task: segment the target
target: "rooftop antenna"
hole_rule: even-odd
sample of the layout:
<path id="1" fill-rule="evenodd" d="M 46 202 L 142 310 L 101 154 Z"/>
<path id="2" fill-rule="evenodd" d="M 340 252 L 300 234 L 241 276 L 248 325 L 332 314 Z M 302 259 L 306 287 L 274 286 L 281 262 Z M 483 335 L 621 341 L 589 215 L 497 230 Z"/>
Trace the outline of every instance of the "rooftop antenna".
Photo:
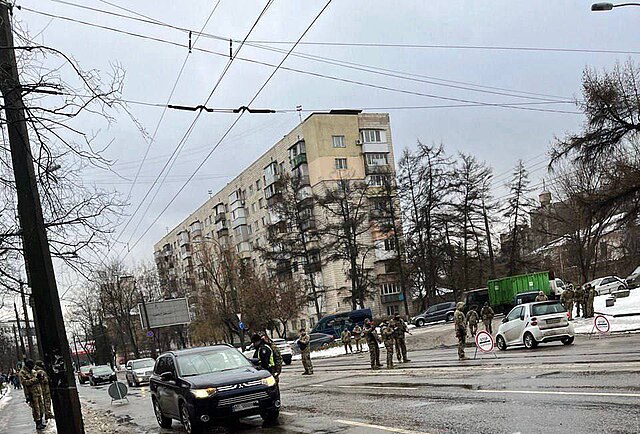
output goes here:
<path id="1" fill-rule="evenodd" d="M 212 190 L 208 190 L 209 199 L 210 198 L 214 195 L 213 194 Z"/>
<path id="2" fill-rule="evenodd" d="M 296 110 L 298 113 L 300 123 L 302 123 L 302 105 L 297 105 L 296 108 Z"/>

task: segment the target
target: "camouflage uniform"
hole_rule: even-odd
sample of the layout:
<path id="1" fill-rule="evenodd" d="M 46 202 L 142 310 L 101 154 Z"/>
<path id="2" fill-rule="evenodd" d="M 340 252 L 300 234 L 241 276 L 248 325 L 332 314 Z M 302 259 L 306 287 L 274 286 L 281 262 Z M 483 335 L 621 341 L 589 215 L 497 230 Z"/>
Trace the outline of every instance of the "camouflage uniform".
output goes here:
<path id="1" fill-rule="evenodd" d="M 585 314 L 584 309 L 584 296 L 585 296 L 583 288 L 579 285 L 574 291 L 574 303 L 576 310 L 576 316 L 579 317 L 581 316 L 581 309 L 582 311 L 582 316 L 586 315 Z"/>
<path id="2" fill-rule="evenodd" d="M 458 338 L 458 353 L 459 359 L 464 359 L 465 357 L 464 349 L 466 344 L 466 336 L 467 332 L 466 323 L 466 319 L 465 315 L 463 311 L 464 307 L 464 302 L 458 302 L 454 314 L 454 325 L 456 333 L 456 337 Z"/>
<path id="3" fill-rule="evenodd" d="M 588 317 L 593 317 L 595 312 L 594 311 L 594 301 L 595 297 L 597 294 L 597 292 L 594 287 L 590 286 L 589 289 L 587 299 L 587 303 Z"/>
<path id="4" fill-rule="evenodd" d="M 561 295 L 560 300 L 563 306 L 569 313 L 569 319 L 573 319 L 573 297 L 574 295 L 572 290 L 570 289 L 566 289 Z"/>
<path id="5" fill-rule="evenodd" d="M 42 390 L 40 384 L 40 380 L 35 369 L 30 369 L 26 366 L 24 366 L 19 373 L 20 380 L 22 385 L 25 390 L 25 395 L 27 396 L 27 400 L 31 407 L 33 419 L 37 425 L 41 425 L 43 416 L 42 412 L 43 408 Z"/>
<path id="6" fill-rule="evenodd" d="M 495 315 L 493 309 L 486 302 L 481 310 L 480 314 L 482 318 L 485 330 L 487 330 L 490 334 L 494 333 L 492 331 L 492 322 L 494 315 Z"/>
<path id="7" fill-rule="evenodd" d="M 364 332 L 363 332 L 369 348 L 370 362 L 372 369 L 377 369 L 382 366 L 380 362 L 380 353 L 378 343 L 381 341 L 375 328 L 371 322 L 368 322 L 365 326 Z"/>
<path id="8" fill-rule="evenodd" d="M 345 350 L 345 354 L 348 354 L 349 352 L 353 353 L 353 351 L 351 343 L 351 332 L 347 329 L 346 329 L 342 331 L 341 336 L 341 340 L 344 346 Z"/>
<path id="9" fill-rule="evenodd" d="M 405 363 L 410 361 L 407 356 L 407 350 L 406 346 L 405 335 L 408 331 L 407 327 L 405 323 L 399 315 L 396 315 L 394 319 L 390 324 L 394 332 L 394 336 L 396 355 L 399 362 L 402 361 Z"/>
<path id="10" fill-rule="evenodd" d="M 386 361 L 388 369 L 393 368 L 393 356 L 395 340 L 394 334 L 394 330 L 390 324 L 384 324 L 381 331 L 382 337 L 386 349 L 387 355 L 387 359 Z"/>
<path id="11" fill-rule="evenodd" d="M 542 292 L 541 290 L 537 296 L 536 295 L 535 302 L 547 301 L 548 299 L 548 297 L 544 294 L 543 290 Z"/>
<path id="12" fill-rule="evenodd" d="M 47 420 L 53 419 L 51 395 L 50 390 L 49 383 L 49 379 L 47 374 L 44 369 L 44 363 L 41 361 L 36 361 L 36 368 L 37 373 L 40 378 L 40 386 L 42 391 L 43 403 L 43 412 Z"/>
<path id="13" fill-rule="evenodd" d="M 299 338 L 298 343 L 300 347 L 302 359 L 302 363 L 305 371 L 304 374 L 309 375 L 313 374 L 313 368 L 310 355 L 310 338 L 305 330 L 301 330 Z"/>
<path id="14" fill-rule="evenodd" d="M 477 330 L 479 317 L 475 309 L 475 307 L 472 307 L 467 314 L 466 318 L 466 322 L 469 328 L 472 337 L 475 337 Z"/>
<path id="15" fill-rule="evenodd" d="M 362 327 L 358 325 L 356 325 L 353 329 L 352 334 L 353 332 L 353 338 L 355 342 L 356 348 L 356 352 L 362 352 L 363 350 L 361 341 L 362 339 Z"/>

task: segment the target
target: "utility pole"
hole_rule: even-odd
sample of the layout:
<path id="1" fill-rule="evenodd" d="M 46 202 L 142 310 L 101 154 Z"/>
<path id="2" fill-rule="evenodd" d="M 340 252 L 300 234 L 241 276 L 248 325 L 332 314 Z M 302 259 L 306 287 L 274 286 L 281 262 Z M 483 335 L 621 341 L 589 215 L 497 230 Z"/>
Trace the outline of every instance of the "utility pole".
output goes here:
<path id="1" fill-rule="evenodd" d="M 0 1 L 0 88 L 4 101 L 4 108 L 17 195 L 17 208 L 21 231 L 26 266 L 30 273 L 30 280 L 34 302 L 34 314 L 38 321 L 40 352 L 50 379 L 50 387 L 58 432 L 68 434 L 84 434 L 82 414 L 71 361 L 70 349 L 66 334 L 55 277 L 34 170 L 33 157 L 30 145 L 20 82 L 14 49 L 14 43 L 9 14 L 9 4 Z"/>
<path id="2" fill-rule="evenodd" d="M 18 340 L 18 335 L 16 329 L 16 325 L 12 326 L 14 336 L 16 351 L 16 357 L 17 361 L 20 361 L 21 360 L 20 353 L 20 348 Z"/>
<path id="3" fill-rule="evenodd" d="M 24 284 L 21 280 L 20 285 L 20 290 L 23 310 L 26 326 L 26 330 L 27 340 L 29 351 L 29 358 L 34 358 L 35 356 L 33 338 L 31 332 L 31 327 L 28 312 L 26 300 L 25 295 Z"/>
<path id="4" fill-rule="evenodd" d="M 157 351 L 155 341 L 155 334 L 154 330 L 150 326 L 148 314 L 144 298 L 144 294 L 140 291 L 141 306 L 143 310 L 144 318 L 146 323 L 146 327 L 147 331 L 151 331 L 152 334 L 151 339 L 151 357 L 155 359 L 157 358 Z"/>
<path id="5" fill-rule="evenodd" d="M 20 321 L 20 320 L 16 304 L 14 302 L 14 312 L 15 312 L 18 335 L 20 339 L 20 347 L 22 355 L 22 360 L 26 359 L 26 351 L 24 341 L 21 330 Z"/>

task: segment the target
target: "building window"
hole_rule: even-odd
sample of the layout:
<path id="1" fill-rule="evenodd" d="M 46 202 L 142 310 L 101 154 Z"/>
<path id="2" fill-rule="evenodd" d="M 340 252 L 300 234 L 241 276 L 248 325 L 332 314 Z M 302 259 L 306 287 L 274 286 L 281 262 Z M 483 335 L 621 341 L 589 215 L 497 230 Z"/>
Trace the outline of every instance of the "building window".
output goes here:
<path id="1" fill-rule="evenodd" d="M 263 227 L 266 226 L 266 218 L 263 216 L 261 220 L 262 220 L 262 223 Z"/>
<path id="2" fill-rule="evenodd" d="M 395 239 L 393 238 L 386 238 L 384 241 L 384 249 L 387 251 L 391 251 L 395 250 Z"/>
<path id="3" fill-rule="evenodd" d="M 254 230 L 257 231 L 259 227 L 259 223 L 260 222 L 256 221 L 254 223 Z"/>
<path id="4" fill-rule="evenodd" d="M 381 286 L 381 295 L 387 295 L 400 294 L 401 291 L 399 283 L 395 282 L 388 282 L 386 283 L 382 283 Z"/>
<path id="5" fill-rule="evenodd" d="M 250 236 L 253 232 L 253 228 L 252 225 L 248 225 L 248 233 Z"/>
<path id="6" fill-rule="evenodd" d="M 368 177 L 368 185 L 371 186 L 376 186 L 381 187 L 379 186 L 384 186 L 386 181 L 386 176 L 384 175 L 372 175 Z"/>
<path id="7" fill-rule="evenodd" d="M 336 158 L 335 161 L 335 168 L 339 170 L 346 169 L 347 169 L 347 159 L 345 158 Z"/>
<path id="8" fill-rule="evenodd" d="M 346 146 L 345 141 L 345 137 L 342 135 L 335 135 L 333 136 L 332 137 L 332 146 L 335 148 L 345 148 Z"/>
<path id="9" fill-rule="evenodd" d="M 257 206 L 255 202 L 251 205 L 251 209 L 254 214 L 257 210 Z"/>
<path id="10" fill-rule="evenodd" d="M 260 209 L 264 208 L 264 202 L 263 198 L 260 198 L 258 201 L 258 205 Z"/>
<path id="11" fill-rule="evenodd" d="M 258 179 L 255 184 L 256 184 L 256 190 L 259 191 L 261 187 L 261 181 L 262 180 Z"/>
<path id="12" fill-rule="evenodd" d="M 394 316 L 400 313 L 399 305 L 388 305 L 386 311 L 387 309 L 387 315 L 390 316 Z"/>
<path id="13" fill-rule="evenodd" d="M 376 165 L 388 165 L 387 154 L 383 153 L 369 153 L 367 154 L 366 155 L 366 159 L 367 165 L 371 166 Z"/>
<path id="14" fill-rule="evenodd" d="M 383 134 L 381 130 L 377 130 L 369 129 L 367 130 L 362 130 L 362 138 L 365 143 L 378 143 L 382 142 Z"/>

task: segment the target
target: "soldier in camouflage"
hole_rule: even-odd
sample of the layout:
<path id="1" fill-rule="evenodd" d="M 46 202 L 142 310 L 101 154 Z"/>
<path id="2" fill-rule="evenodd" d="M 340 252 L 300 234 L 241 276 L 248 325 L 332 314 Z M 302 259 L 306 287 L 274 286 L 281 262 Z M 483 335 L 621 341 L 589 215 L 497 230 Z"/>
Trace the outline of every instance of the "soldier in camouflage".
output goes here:
<path id="1" fill-rule="evenodd" d="M 586 296 L 587 300 L 586 308 L 588 312 L 588 317 L 593 317 L 595 312 L 594 311 L 594 300 L 597 294 L 596 290 L 593 286 L 589 284 L 588 287 L 588 291 Z"/>
<path id="2" fill-rule="evenodd" d="M 362 353 L 363 351 L 361 340 L 362 340 L 362 328 L 360 325 L 356 324 L 356 325 L 353 329 L 352 334 L 353 332 L 353 338 L 355 342 L 356 348 L 356 352 L 358 352 Z"/>
<path id="3" fill-rule="evenodd" d="M 341 336 L 341 340 L 344 346 L 345 350 L 345 354 L 349 354 L 350 351 L 353 355 L 353 351 L 351 343 L 351 332 L 347 329 L 346 328 L 342 331 Z"/>
<path id="4" fill-rule="evenodd" d="M 573 300 L 574 294 L 572 289 L 571 288 L 567 288 L 560 296 L 560 300 L 563 306 L 569 313 L 569 320 L 573 320 Z"/>
<path id="5" fill-rule="evenodd" d="M 407 352 L 405 336 L 406 333 L 409 333 L 406 323 L 402 319 L 400 315 L 395 315 L 394 319 L 391 321 L 390 325 L 394 332 L 395 348 L 398 361 L 401 362 L 401 361 L 405 363 L 410 361 L 407 356 Z"/>
<path id="6" fill-rule="evenodd" d="M 539 291 L 539 292 L 535 299 L 535 302 L 547 301 L 548 299 L 548 298 L 544 293 L 543 291 Z"/>
<path id="7" fill-rule="evenodd" d="M 47 421 L 54 418 L 52 411 L 51 396 L 49 384 L 49 379 L 45 369 L 43 361 L 39 360 L 35 364 L 38 377 L 41 379 L 40 384 L 42 392 L 43 402 L 43 412 Z"/>
<path id="8" fill-rule="evenodd" d="M 472 337 L 476 337 L 475 336 L 477 332 L 478 322 L 479 319 L 476 306 L 472 306 L 468 313 L 467 314 L 466 318 L 466 322 Z"/>
<path id="9" fill-rule="evenodd" d="M 492 329 L 492 321 L 495 314 L 494 313 L 493 309 L 489 306 L 488 302 L 485 302 L 483 307 L 481 310 L 480 314 L 482 318 L 485 330 L 486 330 L 491 334 L 493 334 Z"/>
<path id="10" fill-rule="evenodd" d="M 27 397 L 27 403 L 32 407 L 32 414 L 37 430 L 41 430 L 45 428 L 42 420 L 43 416 L 43 411 L 42 392 L 40 384 L 40 380 L 38 373 L 35 369 L 35 364 L 33 360 L 29 359 L 25 363 L 19 374 L 20 380 L 25 390 L 25 394 Z"/>
<path id="11" fill-rule="evenodd" d="M 387 369 L 393 369 L 393 356 L 395 340 L 395 335 L 393 327 L 388 323 L 386 322 L 382 324 L 381 333 L 382 337 L 386 350 L 386 359 Z"/>
<path id="12" fill-rule="evenodd" d="M 454 314 L 454 324 L 456 335 L 458 339 L 458 355 L 460 360 L 466 359 L 465 355 L 464 350 L 466 343 L 466 336 L 467 332 L 466 323 L 466 318 L 464 312 L 464 302 L 458 302 Z"/>
<path id="13" fill-rule="evenodd" d="M 305 371 L 302 375 L 313 375 L 313 368 L 310 355 L 310 338 L 305 329 L 301 328 L 299 332 L 299 337 L 297 342 L 299 348 L 301 352 L 302 359 L 302 363 Z"/>
<path id="14" fill-rule="evenodd" d="M 380 355 L 379 346 L 380 338 L 373 324 L 370 319 L 365 319 L 365 327 L 363 333 L 366 340 L 369 348 L 370 362 L 372 369 L 379 369 L 382 365 L 380 362 Z"/>
<path id="15" fill-rule="evenodd" d="M 586 315 L 585 314 L 584 309 L 582 309 L 584 306 L 584 296 L 585 296 L 583 287 L 582 286 L 578 286 L 578 287 L 574 289 L 574 303 L 576 310 L 576 317 L 580 317 L 581 315 L 581 308 L 582 310 L 582 316 Z"/>

